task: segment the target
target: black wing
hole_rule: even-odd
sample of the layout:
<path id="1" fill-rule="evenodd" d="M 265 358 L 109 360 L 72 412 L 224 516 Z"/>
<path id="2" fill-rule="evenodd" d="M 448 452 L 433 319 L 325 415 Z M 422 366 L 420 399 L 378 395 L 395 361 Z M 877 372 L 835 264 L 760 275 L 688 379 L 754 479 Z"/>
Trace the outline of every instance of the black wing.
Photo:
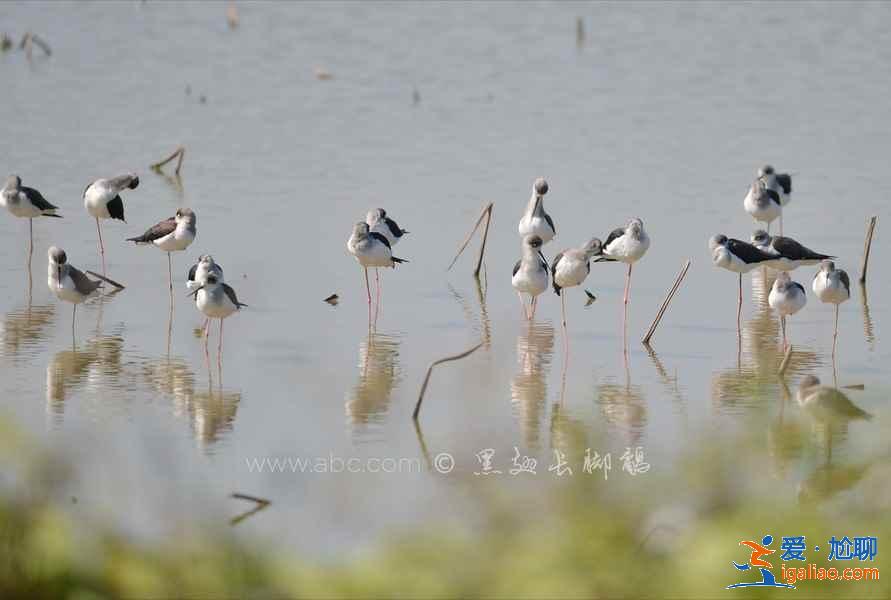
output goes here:
<path id="1" fill-rule="evenodd" d="M 828 259 L 833 257 L 815 252 L 805 247 L 790 237 L 773 237 L 771 244 L 774 249 L 783 257 L 792 260 L 821 260 Z"/>
<path id="2" fill-rule="evenodd" d="M 89 278 L 82 272 L 76 268 L 69 265 L 68 272 L 73 281 L 78 292 L 83 295 L 87 295 L 93 292 L 101 286 L 101 282 L 95 281 Z"/>
<path id="3" fill-rule="evenodd" d="M 790 194 L 792 191 L 791 174 L 776 174 L 776 180 L 783 190 L 785 194 Z"/>
<path id="4" fill-rule="evenodd" d="M 42 211 L 58 209 L 57 207 L 48 202 L 39 191 L 33 188 L 23 186 L 19 188 L 24 195 L 25 195 L 32 205 Z"/>
<path id="5" fill-rule="evenodd" d="M 239 302 L 237 298 L 236 294 L 233 288 L 224 282 L 222 285 L 225 292 L 231 302 L 239 309 L 242 307 L 247 307 L 247 305 Z"/>
<path id="6" fill-rule="evenodd" d="M 172 217 L 164 221 L 160 222 L 149 229 L 139 237 L 129 238 L 125 241 L 132 241 L 138 243 L 150 243 L 174 232 L 176 228 L 176 221 L 174 217 Z"/>
<path id="7" fill-rule="evenodd" d="M 556 234 L 556 229 L 553 221 L 550 215 L 546 213 L 543 213 L 543 216 L 546 221 L 554 233 L 555 236 Z"/>
<path id="8" fill-rule="evenodd" d="M 387 216 L 384 221 L 390 232 L 394 237 L 399 238 L 403 235 L 404 231 L 394 221 Z"/>
<path id="9" fill-rule="evenodd" d="M 548 263 L 542 252 L 539 249 L 538 256 L 540 260 L 540 267 L 547 272 L 548 270 Z"/>
<path id="10" fill-rule="evenodd" d="M 193 282 L 194 283 L 198 265 L 196 262 L 189 270 L 187 280 Z"/>
<path id="11" fill-rule="evenodd" d="M 370 232 L 369 237 L 377 240 L 384 244 L 388 249 L 392 248 L 389 242 L 385 236 L 377 232 Z"/>
<path id="12" fill-rule="evenodd" d="M 798 282 L 792 281 L 794 282 L 791 282 L 793 286 L 797 287 L 801 292 L 803 294 L 806 296 L 806 292 L 804 287 L 803 286 L 803 285 Z"/>
<path id="13" fill-rule="evenodd" d="M 625 234 L 625 228 L 617 228 L 612 231 L 607 237 L 605 242 L 602 247 L 605 251 L 609 247 L 611 243 L 617 239 Z"/>
<path id="14" fill-rule="evenodd" d="M 559 252 L 554 258 L 551 264 L 551 279 L 554 291 L 559 297 L 562 288 L 556 283 L 556 270 L 557 266 L 563 257 L 563 252 Z"/>
<path id="15" fill-rule="evenodd" d="M 780 196 L 776 190 L 772 189 L 766 189 L 766 187 L 763 191 L 766 195 L 776 203 L 781 204 Z"/>
<path id="16" fill-rule="evenodd" d="M 111 218 L 119 220 L 126 222 L 124 216 L 124 209 L 122 200 L 120 196 L 116 195 L 112 200 L 107 203 L 107 208 Z"/>
<path id="17" fill-rule="evenodd" d="M 843 270 L 839 270 L 839 277 L 842 283 L 847 291 L 850 297 L 850 280 L 847 272 Z"/>
<path id="18" fill-rule="evenodd" d="M 515 264 L 513 268 L 512 276 L 515 276 L 516 274 L 519 270 L 521 266 L 521 260 L 518 260 Z"/>
<path id="19" fill-rule="evenodd" d="M 727 243 L 728 250 L 747 264 L 753 264 L 776 259 L 778 257 L 766 253 L 753 245 L 737 239 L 729 239 Z"/>

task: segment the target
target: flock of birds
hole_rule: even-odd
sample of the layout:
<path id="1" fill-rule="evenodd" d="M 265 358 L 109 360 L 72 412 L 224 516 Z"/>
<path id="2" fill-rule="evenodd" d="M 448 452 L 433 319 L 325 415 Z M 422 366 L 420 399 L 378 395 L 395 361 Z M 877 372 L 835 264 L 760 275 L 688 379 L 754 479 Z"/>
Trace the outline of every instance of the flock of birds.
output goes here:
<path id="1" fill-rule="evenodd" d="M 807 302 L 807 292 L 802 284 L 792 280 L 789 272 L 803 266 L 821 265 L 810 286 L 821 302 L 835 305 L 835 328 L 833 338 L 833 355 L 837 344 L 839 305 L 850 298 L 850 280 L 848 274 L 834 265 L 834 256 L 814 251 L 791 238 L 782 235 L 782 212 L 791 200 L 792 187 L 791 174 L 777 173 L 771 165 L 765 165 L 759 169 L 744 199 L 744 209 L 758 222 L 765 223 L 767 228 L 755 231 L 748 243 L 722 234 L 714 235 L 709 242 L 714 265 L 739 274 L 739 289 L 737 319 L 739 324 L 742 306 L 742 275 L 758 267 L 768 267 L 779 271 L 768 297 L 769 306 L 777 312 L 781 319 L 784 350 L 788 347 L 786 332 L 786 319 L 802 310 Z M 780 220 L 780 236 L 770 236 L 770 225 L 776 219 Z"/>
<path id="2" fill-rule="evenodd" d="M 57 298 L 72 304 L 72 336 L 74 337 L 77 305 L 83 303 L 107 282 L 121 289 L 122 285 L 107 278 L 104 248 L 100 220 L 117 219 L 125 222 L 123 201 L 120 193 L 138 188 L 139 178 L 133 173 L 116 177 L 95 180 L 84 189 L 83 198 L 85 209 L 96 221 L 98 240 L 103 272 L 101 276 L 91 271 L 82 271 L 69 262 L 68 254 L 62 249 L 52 245 L 48 250 L 48 288 Z M 224 282 L 222 269 L 210 255 L 202 255 L 189 271 L 187 285 L 198 309 L 207 317 L 204 325 L 205 349 L 209 333 L 210 319 L 220 319 L 219 349 L 222 348 L 223 320 L 246 305 L 239 301 L 233 288 Z M 152 226 L 141 235 L 126 240 L 141 245 L 152 245 L 167 253 L 171 309 L 173 305 L 172 253 L 186 250 L 195 240 L 197 233 L 197 216 L 190 208 L 176 210 L 175 215 Z M 16 217 L 29 219 L 30 248 L 33 252 L 33 219 L 40 217 L 60 217 L 58 207 L 52 204 L 36 189 L 24 186 L 19 175 L 9 175 L 0 193 L 0 204 Z"/>

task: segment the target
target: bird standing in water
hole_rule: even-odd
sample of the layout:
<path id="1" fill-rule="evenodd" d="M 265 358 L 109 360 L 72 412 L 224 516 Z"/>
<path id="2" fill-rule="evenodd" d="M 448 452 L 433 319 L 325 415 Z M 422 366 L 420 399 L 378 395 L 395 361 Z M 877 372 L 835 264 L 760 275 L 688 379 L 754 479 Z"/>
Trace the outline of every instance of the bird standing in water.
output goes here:
<path id="1" fill-rule="evenodd" d="M 123 201 L 119 194 L 126 189 L 136 189 L 140 183 L 137 174 L 131 173 L 111 178 L 95 180 L 86 187 L 83 194 L 84 205 L 88 213 L 95 218 L 97 228 L 103 276 L 107 276 L 104 247 L 101 231 L 100 219 L 116 219 L 125 222 Z"/>
<path id="2" fill-rule="evenodd" d="M 75 337 L 75 329 L 76 307 L 99 289 L 102 283 L 91 279 L 82 272 L 68 262 L 67 255 L 64 250 L 53 246 L 48 249 L 48 273 L 47 283 L 50 291 L 61 300 L 72 303 L 73 307 L 72 320 L 72 342 Z"/>
<path id="3" fill-rule="evenodd" d="M 807 301 L 805 289 L 800 283 L 793 281 L 787 272 L 780 271 L 774 283 L 768 297 L 768 304 L 780 314 L 781 321 L 784 352 L 788 346 L 786 334 L 786 317 L 796 314 L 805 306 Z"/>
<path id="4" fill-rule="evenodd" d="M 633 218 L 626 227 L 613 230 L 603 244 L 602 257 L 598 258 L 597 262 L 621 262 L 628 265 L 625 289 L 623 299 L 623 327 L 627 322 L 627 306 L 629 302 L 632 271 L 633 264 L 642 258 L 650 246 L 650 239 L 644 228 L 642 220 L 638 218 Z"/>
<path id="5" fill-rule="evenodd" d="M 554 257 L 551 266 L 552 283 L 555 294 L 561 297 L 562 313 L 562 325 L 564 341 L 564 351 L 568 354 L 568 343 L 565 304 L 565 288 L 578 286 L 582 284 L 590 272 L 590 262 L 593 257 L 601 255 L 603 246 L 599 238 L 593 238 L 581 247 L 564 250 Z"/>
<path id="6" fill-rule="evenodd" d="M 369 211 L 366 216 L 366 222 L 369 226 L 369 230 L 385 237 L 392 248 L 401 241 L 402 237 L 410 232 L 403 229 L 392 219 L 388 216 L 386 211 L 382 208 L 377 208 Z M 377 288 L 377 302 L 379 307 L 380 301 L 381 289 L 379 269 L 375 267 L 375 277 Z"/>
<path id="7" fill-rule="evenodd" d="M 16 175 L 10 175 L 7 179 L 4 186 L 0 192 L 0 205 L 4 206 L 13 216 L 29 219 L 29 257 L 33 250 L 33 219 L 42 216 L 61 218 L 56 212 L 58 208 L 47 201 L 40 192 L 33 188 L 22 186 L 22 179 Z"/>
<path id="8" fill-rule="evenodd" d="M 530 235 L 538 236 L 544 244 L 552 240 L 556 234 L 554 223 L 549 214 L 545 212 L 543 200 L 549 189 L 547 181 L 543 178 L 537 178 L 534 183 L 532 194 L 518 226 L 519 235 L 524 239 Z"/>
<path id="9" fill-rule="evenodd" d="M 210 325 L 209 320 L 213 318 L 220 319 L 220 329 L 218 345 L 218 363 L 221 363 L 221 355 L 223 339 L 223 320 L 247 305 L 240 302 L 233 288 L 227 284 L 218 279 L 216 274 L 211 273 L 206 276 L 205 282 L 197 287 L 193 292 L 197 308 L 206 316 L 208 320 L 205 326 L 205 352 L 208 353 L 208 342 Z"/>
<path id="10" fill-rule="evenodd" d="M 774 189 L 768 188 L 763 178 L 758 178 L 751 185 L 744 199 L 744 208 L 752 217 L 756 221 L 766 223 L 768 233 L 770 230 L 770 224 L 782 215 L 782 207 L 779 193 Z"/>
<path id="11" fill-rule="evenodd" d="M 396 264 L 409 262 L 406 260 L 392 256 L 391 246 L 387 238 L 382 234 L 371 231 L 367 222 L 359 222 L 354 225 L 352 233 L 347 243 L 347 249 L 356 259 L 364 269 L 369 315 L 369 322 L 371 322 L 371 295 L 368 274 L 368 267 L 386 267 L 395 268 Z"/>
<path id="12" fill-rule="evenodd" d="M 836 269 L 834 261 L 826 260 L 821 263 L 820 270 L 816 273 L 812 285 L 812 289 L 821 302 L 835 304 L 835 321 L 833 341 L 833 356 L 836 349 L 838 334 L 839 306 L 850 298 L 850 279 L 845 270 Z"/>
<path id="13" fill-rule="evenodd" d="M 523 307 L 524 315 L 527 320 L 534 318 L 537 305 L 537 297 L 547 289 L 548 283 L 548 264 L 541 252 L 542 242 L 541 237 L 530 235 L 523 239 L 522 258 L 514 265 L 512 277 L 512 284 L 517 293 Z M 530 310 L 528 310 L 522 296 L 523 292 L 530 295 Z"/>
<path id="14" fill-rule="evenodd" d="M 172 307 L 173 299 L 172 268 L 172 252 L 182 251 L 189 247 L 196 237 L 197 233 L 197 216 L 190 208 L 177 209 L 175 216 L 158 223 L 150 228 L 140 236 L 126 239 L 139 245 L 152 244 L 168 254 L 168 265 L 169 285 Z"/>
<path id="15" fill-rule="evenodd" d="M 738 310 L 737 315 L 738 328 L 740 323 L 742 306 L 742 275 L 749 272 L 759 265 L 770 263 L 776 256 L 767 253 L 755 246 L 737 239 L 729 238 L 725 235 L 719 234 L 712 237 L 709 241 L 709 247 L 712 252 L 712 262 L 717 266 L 739 274 Z"/>

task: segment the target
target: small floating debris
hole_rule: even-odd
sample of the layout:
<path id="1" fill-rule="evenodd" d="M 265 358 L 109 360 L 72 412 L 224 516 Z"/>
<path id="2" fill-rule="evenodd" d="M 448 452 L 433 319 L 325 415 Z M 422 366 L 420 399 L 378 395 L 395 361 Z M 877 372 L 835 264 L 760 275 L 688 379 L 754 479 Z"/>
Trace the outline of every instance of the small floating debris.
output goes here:
<path id="1" fill-rule="evenodd" d="M 595 295 L 590 292 L 589 290 L 585 289 L 584 291 L 587 297 L 585 304 L 585 308 L 590 307 L 596 300 L 597 299 Z"/>
<path id="2" fill-rule="evenodd" d="M 332 306 L 336 306 L 339 302 L 339 297 L 337 294 L 333 294 L 324 299 L 324 301 Z"/>
<path id="3" fill-rule="evenodd" d="M 578 48 L 582 48 L 585 44 L 586 36 L 584 22 L 582 17 L 576 17 L 576 44 Z"/>
<path id="4" fill-rule="evenodd" d="M 416 106 L 420 104 L 421 100 L 421 96 L 419 91 L 416 86 L 415 88 L 414 86 L 412 95 L 413 105 L 415 105 Z"/>
<path id="5" fill-rule="evenodd" d="M 314 70 L 314 74 L 317 80 L 329 80 L 333 79 L 333 74 L 327 70 L 321 67 L 316 67 Z"/>

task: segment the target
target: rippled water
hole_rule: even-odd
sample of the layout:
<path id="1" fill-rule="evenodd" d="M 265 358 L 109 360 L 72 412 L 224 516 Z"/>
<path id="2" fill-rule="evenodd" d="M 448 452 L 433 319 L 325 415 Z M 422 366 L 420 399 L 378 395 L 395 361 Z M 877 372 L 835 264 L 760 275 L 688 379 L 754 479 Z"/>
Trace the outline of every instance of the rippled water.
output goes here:
<path id="1" fill-rule="evenodd" d="M 0 217 L 0 391 L 3 413 L 77 462 L 77 510 L 96 510 L 138 535 L 161 535 L 193 519 L 223 520 L 244 508 L 226 498 L 234 490 L 270 498 L 274 505 L 238 527 L 322 554 L 365 545 L 383 531 L 435 516 L 464 526 L 480 516 L 462 485 L 480 465 L 475 453 L 491 447 L 504 484 L 514 449 L 539 459 L 538 475 L 513 485 L 529 498 L 562 482 L 546 469 L 560 449 L 578 470 L 585 448 L 613 454 L 613 476 L 602 484 L 631 499 L 646 492 L 693 503 L 686 459 L 709 453 L 724 439 L 748 439 L 752 455 L 725 466 L 745 486 L 768 485 L 777 504 L 860 494 L 870 466 L 888 453 L 886 364 L 881 325 L 888 319 L 887 153 L 891 10 L 884 4 L 599 4 L 240 4 L 241 25 L 229 31 L 223 3 L 0 3 L 0 28 L 16 35 L 32 29 L 52 45 L 51 58 L 14 51 L 0 55 L 6 87 L 0 114 L 6 141 L 3 164 L 59 206 L 66 219 L 35 221 L 35 248 L 29 284 L 26 222 Z M 747 277 L 741 331 L 736 330 L 736 276 L 711 267 L 706 241 L 715 232 L 746 238 L 755 227 L 741 207 L 753 170 L 766 160 L 795 173 L 795 192 L 785 216 L 785 231 L 857 273 L 867 216 L 879 215 L 868 293 L 857 286 L 842 310 L 838 360 L 831 361 L 832 309 L 814 300 L 788 323 L 794 352 L 785 388 L 775 375 L 782 357 L 778 320 L 765 303 L 772 275 L 760 270 Z M 622 267 L 596 264 L 586 285 L 599 299 L 587 309 L 580 289 L 568 291 L 570 358 L 564 361 L 557 297 L 547 293 L 532 324 L 523 321 L 508 276 L 520 250 L 515 227 L 536 175 L 550 180 L 547 205 L 559 232 L 547 256 L 641 216 L 654 243 L 634 272 L 626 353 L 621 326 Z M 110 275 L 128 288 L 80 307 L 73 342 L 70 307 L 55 300 L 44 285 L 46 247 L 59 244 L 81 268 L 99 268 L 95 227 L 81 206 L 82 189 L 93 178 L 138 170 L 142 185 L 125 195 L 127 223 L 102 223 Z M 397 249 L 410 263 L 385 274 L 377 329 L 368 330 L 363 274 L 344 248 L 351 226 L 372 206 L 384 206 L 410 233 Z M 186 297 L 185 272 L 199 254 L 212 252 L 248 309 L 226 321 L 222 369 L 217 366 L 216 325 L 205 360 L 200 316 Z M 442 451 L 455 455 L 455 474 L 252 473 L 245 462 L 262 456 L 429 459 Z M 829 383 L 865 385 L 849 396 L 877 417 L 873 422 L 825 425 L 804 414 L 787 393 L 811 372 Z M 170 316 L 164 253 L 123 242 L 186 205 L 198 213 L 198 241 L 175 259 L 175 311 Z M 447 274 L 445 268 L 484 204 L 496 202 L 482 286 L 475 285 L 470 255 Z M 621 476 L 619 454 L 641 445 L 653 473 L 676 474 L 677 487 L 655 489 L 657 478 Z M 687 258 L 694 264 L 648 350 L 638 342 Z M 416 430 L 410 417 L 429 362 L 468 348 L 482 340 L 485 345 L 471 357 L 435 369 Z M 146 168 L 182 143 L 187 149 L 182 179 L 159 176 Z M 584 44 L 575 41 L 575 17 L 587 23 Z M 813 268 L 793 274 L 809 289 Z M 342 297 L 336 308 L 321 301 L 332 292 Z"/>

